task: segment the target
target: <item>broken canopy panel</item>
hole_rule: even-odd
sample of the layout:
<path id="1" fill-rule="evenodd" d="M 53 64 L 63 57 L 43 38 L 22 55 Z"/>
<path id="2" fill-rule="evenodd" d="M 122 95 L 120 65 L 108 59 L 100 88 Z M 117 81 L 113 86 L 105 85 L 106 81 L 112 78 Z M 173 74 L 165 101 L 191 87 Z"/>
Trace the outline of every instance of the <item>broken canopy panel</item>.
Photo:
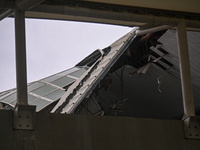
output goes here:
<path id="1" fill-rule="evenodd" d="M 104 76 L 109 72 L 112 66 L 125 51 L 133 40 L 136 37 L 135 32 L 137 28 L 134 28 L 133 30 L 112 44 L 107 48 L 103 50 L 98 50 L 102 54 L 101 55 L 93 64 L 77 81 L 72 84 L 66 93 L 65 93 L 57 104 L 52 111 L 52 112 L 63 113 L 71 113 L 75 110 L 85 97 L 89 96 L 92 92 L 92 91 Z"/>

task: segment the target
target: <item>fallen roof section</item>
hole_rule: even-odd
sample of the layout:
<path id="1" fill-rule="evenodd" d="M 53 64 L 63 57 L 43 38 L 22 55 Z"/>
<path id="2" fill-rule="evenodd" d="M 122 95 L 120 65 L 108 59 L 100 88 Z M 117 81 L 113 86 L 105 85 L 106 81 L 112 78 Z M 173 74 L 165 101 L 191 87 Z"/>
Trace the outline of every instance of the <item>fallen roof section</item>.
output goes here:
<path id="1" fill-rule="evenodd" d="M 82 75 L 80 79 L 75 82 L 63 96 L 56 106 L 54 108 L 51 112 L 66 113 L 72 113 L 75 109 L 82 101 L 86 96 L 89 96 L 92 91 L 100 81 L 108 72 L 112 66 L 124 52 L 128 47 L 129 45 L 133 40 L 136 35 L 135 32 L 137 28 L 136 28 L 112 44 L 107 48 L 103 50 L 99 50 L 101 54 L 101 55 L 87 71 Z"/>
<path id="2" fill-rule="evenodd" d="M 32 83 L 28 85 L 29 93 L 29 101 L 31 105 L 36 104 L 37 106 L 37 111 L 42 111 L 51 105 L 47 112 L 63 113 L 67 113 L 99 115 L 131 116 L 136 117 L 167 119 L 182 119 L 183 115 L 183 105 L 180 74 L 179 64 L 178 49 L 176 30 L 164 30 L 154 33 L 136 36 L 137 27 L 130 32 L 106 48 L 101 50 L 97 50 L 79 63 L 73 68 Z M 200 90 L 200 83 L 199 79 L 200 73 L 199 66 L 200 62 L 199 59 L 200 55 L 199 51 L 200 47 L 199 41 L 200 37 L 200 32 L 187 31 L 188 37 L 192 83 L 196 114 L 200 115 Z M 11 90 L 0 94 L 0 102 L 14 107 L 16 100 L 16 89 Z"/>

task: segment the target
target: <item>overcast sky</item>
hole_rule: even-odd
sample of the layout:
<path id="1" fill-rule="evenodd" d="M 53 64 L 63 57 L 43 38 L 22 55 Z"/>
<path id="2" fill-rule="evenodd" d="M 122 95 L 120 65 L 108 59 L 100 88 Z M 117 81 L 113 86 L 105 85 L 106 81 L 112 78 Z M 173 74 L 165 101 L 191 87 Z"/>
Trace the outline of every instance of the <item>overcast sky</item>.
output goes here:
<path id="1" fill-rule="evenodd" d="M 44 20 L 38 19 L 26 19 L 26 39 L 27 61 L 27 74 L 28 82 L 32 82 L 59 72 L 68 69 L 72 67 L 88 55 L 95 50 L 99 48 L 104 48 L 110 45 L 116 40 L 131 30 L 133 28 L 118 26 L 98 24 L 67 21 Z M 15 60 L 15 42 L 14 23 L 14 19 L 8 18 L 0 21 L 0 91 L 4 91 L 16 87 L 16 79 Z"/>

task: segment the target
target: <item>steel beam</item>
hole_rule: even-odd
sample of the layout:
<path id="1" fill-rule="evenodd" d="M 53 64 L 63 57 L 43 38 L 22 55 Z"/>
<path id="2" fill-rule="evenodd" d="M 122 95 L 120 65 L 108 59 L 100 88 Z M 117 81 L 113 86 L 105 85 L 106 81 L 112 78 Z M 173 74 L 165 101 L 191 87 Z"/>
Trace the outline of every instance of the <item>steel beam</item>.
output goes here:
<path id="1" fill-rule="evenodd" d="M 25 13 L 19 9 L 16 9 L 15 12 L 15 33 L 16 51 L 16 73 L 17 91 L 17 104 L 20 105 L 26 105 L 28 104 L 27 99 L 27 79 L 26 62 L 26 53 L 25 28 Z"/>
<path id="2" fill-rule="evenodd" d="M 149 33 L 157 32 L 162 30 L 166 30 L 170 28 L 172 26 L 166 25 L 162 25 L 164 26 L 159 26 L 151 28 L 145 29 L 139 30 L 141 29 L 136 30 L 136 35 L 138 36 L 143 35 Z"/>
<path id="3" fill-rule="evenodd" d="M 0 21 L 12 14 L 14 11 L 13 9 L 10 9 L 6 10 L 2 13 L 0 15 Z"/>
<path id="4" fill-rule="evenodd" d="M 186 24 L 183 19 L 178 25 L 177 28 L 178 46 L 179 58 L 180 70 L 182 89 L 183 100 L 184 112 L 184 117 L 191 116 L 195 116 L 194 102 L 193 97 L 191 79 L 190 68 L 189 55 L 188 48 L 187 35 L 186 28 Z"/>

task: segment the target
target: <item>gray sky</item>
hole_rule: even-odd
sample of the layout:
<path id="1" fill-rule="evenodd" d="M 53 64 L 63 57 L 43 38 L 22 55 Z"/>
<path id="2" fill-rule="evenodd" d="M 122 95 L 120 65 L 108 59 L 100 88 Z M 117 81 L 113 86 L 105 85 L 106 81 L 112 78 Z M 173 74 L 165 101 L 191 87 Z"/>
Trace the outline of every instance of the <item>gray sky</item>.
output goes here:
<path id="1" fill-rule="evenodd" d="M 131 30 L 133 28 L 118 26 L 98 24 L 67 21 L 44 20 L 38 19 L 26 19 L 26 39 L 27 61 L 27 74 L 28 82 L 32 82 L 59 72 L 68 69 L 72 67 L 88 55 L 95 50 L 99 48 L 104 48 L 110 45 L 116 40 Z M 16 87 L 15 58 L 15 44 L 14 23 L 14 19 L 8 18 L 0 21 L 0 91 L 4 91 Z"/>

